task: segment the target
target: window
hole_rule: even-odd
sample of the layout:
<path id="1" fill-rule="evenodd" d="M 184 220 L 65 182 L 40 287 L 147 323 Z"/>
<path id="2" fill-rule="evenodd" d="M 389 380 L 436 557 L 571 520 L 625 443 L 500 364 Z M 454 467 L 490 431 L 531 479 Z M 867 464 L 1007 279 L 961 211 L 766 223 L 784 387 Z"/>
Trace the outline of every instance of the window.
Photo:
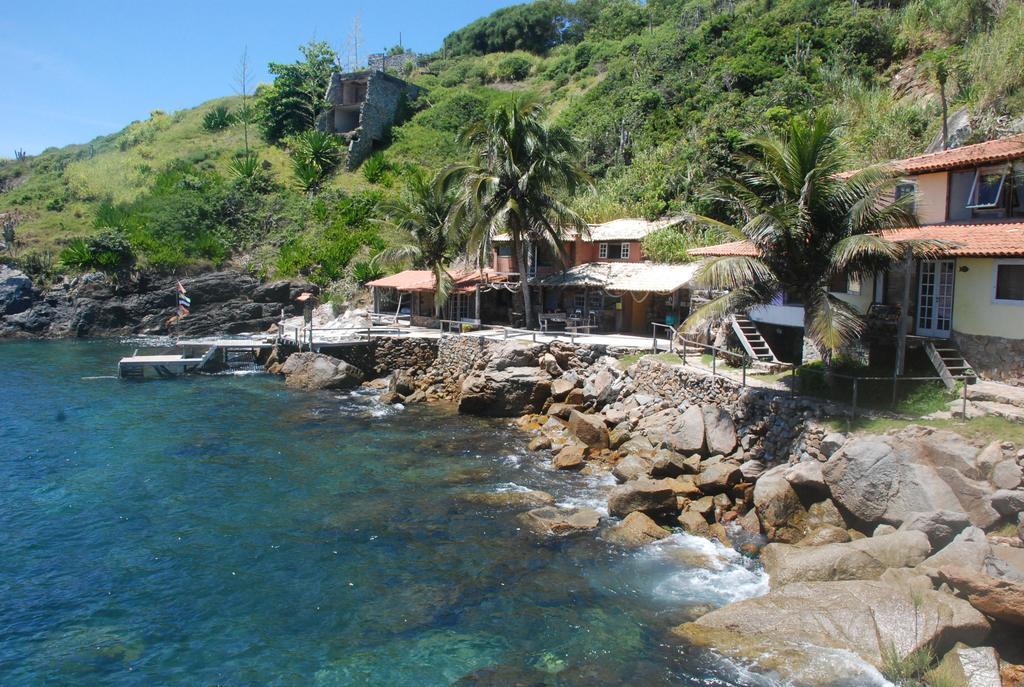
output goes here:
<path id="1" fill-rule="evenodd" d="M 829 291 L 833 293 L 848 293 L 848 279 L 845 273 L 833 275 L 830 281 L 829 287 Z"/>
<path id="2" fill-rule="evenodd" d="M 909 200 L 905 201 L 907 210 L 911 213 L 916 214 L 916 200 L 917 186 L 915 182 L 907 181 L 901 181 L 895 185 L 895 200 L 899 201 L 902 198 L 909 196 Z"/>
<path id="3" fill-rule="evenodd" d="M 1011 187 L 1010 215 L 1014 216 L 1024 216 L 1024 163 L 1014 163 Z"/>
<path id="4" fill-rule="evenodd" d="M 994 267 L 994 303 L 1024 304 L 1024 260 L 1020 261 L 1013 261 L 997 262 Z"/>
<path id="5" fill-rule="evenodd" d="M 629 243 L 599 243 L 598 259 L 608 259 L 613 260 L 628 259 L 630 254 L 630 247 Z"/>
<path id="6" fill-rule="evenodd" d="M 835 275 L 832 278 L 829 285 L 829 291 L 833 293 L 841 294 L 860 295 L 860 280 L 844 273 Z"/>
<path id="7" fill-rule="evenodd" d="M 1007 175 L 1006 168 L 982 168 L 977 170 L 969 197 L 967 207 L 974 209 L 982 209 L 995 208 L 1000 204 L 1004 182 Z"/>
<path id="8" fill-rule="evenodd" d="M 497 253 L 498 257 L 512 257 L 512 248 L 511 244 L 507 243 L 501 243 L 497 245 Z"/>

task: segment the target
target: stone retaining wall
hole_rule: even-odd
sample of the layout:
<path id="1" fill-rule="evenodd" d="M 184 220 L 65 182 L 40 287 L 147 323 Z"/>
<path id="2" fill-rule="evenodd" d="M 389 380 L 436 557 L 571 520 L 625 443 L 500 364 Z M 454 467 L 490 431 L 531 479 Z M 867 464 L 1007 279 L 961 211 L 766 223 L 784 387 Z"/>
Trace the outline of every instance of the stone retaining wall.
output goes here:
<path id="1" fill-rule="evenodd" d="M 1024 379 L 1024 339 L 1011 339 L 993 336 L 972 335 L 954 331 L 951 336 L 960 349 L 964 357 L 977 373 L 984 378 L 1003 381 Z"/>

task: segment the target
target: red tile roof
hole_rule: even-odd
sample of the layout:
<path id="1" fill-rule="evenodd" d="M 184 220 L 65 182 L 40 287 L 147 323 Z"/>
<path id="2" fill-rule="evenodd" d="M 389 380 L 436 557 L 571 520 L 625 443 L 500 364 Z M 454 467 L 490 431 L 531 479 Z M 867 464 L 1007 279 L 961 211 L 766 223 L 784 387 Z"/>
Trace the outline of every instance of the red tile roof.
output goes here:
<path id="1" fill-rule="evenodd" d="M 882 233 L 886 237 L 896 242 L 923 239 L 937 239 L 956 243 L 955 247 L 942 251 L 942 255 L 952 257 L 975 257 L 1024 256 L 1024 221 L 995 223 L 975 223 L 931 225 L 895 230 Z M 689 254 L 696 256 L 737 256 L 754 257 L 759 253 L 751 243 L 745 240 L 689 250 Z"/>
<path id="2" fill-rule="evenodd" d="M 980 143 L 893 161 L 883 165 L 896 170 L 900 173 L 909 175 L 957 169 L 1016 159 L 1024 158 L 1024 133 L 1012 136 Z M 855 170 L 838 175 L 844 179 L 854 175 Z"/>
<path id="3" fill-rule="evenodd" d="M 956 243 L 956 247 L 942 251 L 942 255 L 952 257 L 975 257 L 1024 256 L 1024 222 L 1005 222 L 988 224 L 963 224 L 929 225 L 884 232 L 883 235 L 893 241 L 902 241 L 920 239 L 939 239 Z"/>
<path id="4" fill-rule="evenodd" d="M 727 243 L 692 249 L 687 252 L 694 256 L 736 256 L 755 257 L 759 254 L 757 250 L 748 240 L 740 240 Z"/>
<path id="5" fill-rule="evenodd" d="M 428 270 L 407 270 L 368 282 L 367 285 L 373 287 L 394 288 L 400 291 L 417 291 L 432 292 L 435 288 L 435 280 L 432 272 Z M 490 269 L 482 270 L 458 270 L 449 272 L 457 291 L 470 290 L 478 283 L 501 281 L 506 280 L 504 276 Z"/>

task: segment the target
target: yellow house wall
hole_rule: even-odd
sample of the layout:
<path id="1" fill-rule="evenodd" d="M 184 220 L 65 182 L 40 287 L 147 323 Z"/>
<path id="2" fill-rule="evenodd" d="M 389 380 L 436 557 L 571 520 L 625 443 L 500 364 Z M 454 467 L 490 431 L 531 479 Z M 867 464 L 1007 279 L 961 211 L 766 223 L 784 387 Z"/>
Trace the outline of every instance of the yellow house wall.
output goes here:
<path id="1" fill-rule="evenodd" d="M 859 291 L 856 293 L 832 293 L 835 297 L 851 305 L 861 314 L 866 314 L 869 307 L 872 301 L 873 289 L 873 277 L 862 278 L 859 284 Z M 856 289 L 858 284 L 851 279 L 850 287 Z"/>
<path id="2" fill-rule="evenodd" d="M 955 276 L 953 320 L 953 330 L 967 334 L 994 336 L 1016 339 L 1024 339 L 1024 305 L 1001 304 L 993 303 L 993 273 L 995 260 L 988 258 L 962 258 L 957 260 L 957 269 Z M 968 267 L 967 273 L 960 271 L 962 267 Z"/>
<path id="3" fill-rule="evenodd" d="M 917 193 L 915 201 L 917 214 L 919 223 L 926 224 L 944 223 L 946 221 L 947 171 L 938 173 L 922 174 L 914 178 L 917 184 Z"/>

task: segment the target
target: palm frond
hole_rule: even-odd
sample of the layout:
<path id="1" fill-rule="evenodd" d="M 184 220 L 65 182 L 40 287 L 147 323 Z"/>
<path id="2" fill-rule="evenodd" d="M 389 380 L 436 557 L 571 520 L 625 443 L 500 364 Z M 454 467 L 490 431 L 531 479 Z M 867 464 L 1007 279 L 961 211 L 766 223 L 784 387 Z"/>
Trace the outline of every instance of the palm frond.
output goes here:
<path id="1" fill-rule="evenodd" d="M 723 256 L 710 259 L 702 265 L 695 274 L 693 280 L 703 287 L 714 289 L 731 289 L 753 284 L 776 282 L 777 280 L 771 269 L 760 259 L 742 256 Z"/>
<path id="2" fill-rule="evenodd" d="M 855 341 L 863 330 L 864 320 L 851 305 L 829 293 L 824 289 L 818 289 L 811 292 L 811 296 L 805 299 L 805 335 L 821 348 L 825 349 L 835 354 L 845 346 Z"/>
<path id="3" fill-rule="evenodd" d="M 703 325 L 716 323 L 730 315 L 747 313 L 751 308 L 770 303 L 774 293 L 772 289 L 754 285 L 748 285 L 728 292 L 708 302 L 694 310 L 681 325 L 681 329 L 685 331 L 694 331 Z"/>

